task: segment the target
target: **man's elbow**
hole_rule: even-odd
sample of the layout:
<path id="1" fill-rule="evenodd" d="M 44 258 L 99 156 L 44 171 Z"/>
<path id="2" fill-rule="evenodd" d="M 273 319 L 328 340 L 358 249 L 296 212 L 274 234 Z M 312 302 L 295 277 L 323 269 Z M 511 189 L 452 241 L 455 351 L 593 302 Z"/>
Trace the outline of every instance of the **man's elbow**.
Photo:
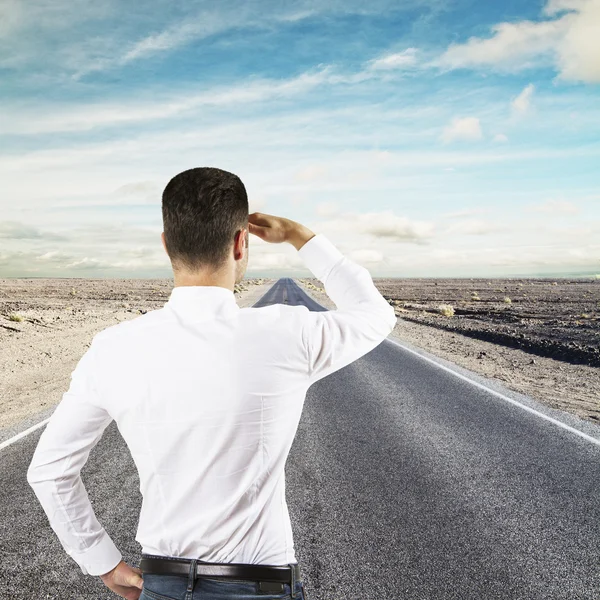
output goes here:
<path id="1" fill-rule="evenodd" d="M 394 308 L 388 304 L 386 306 L 381 306 L 375 307 L 367 317 L 371 326 L 371 334 L 377 338 L 386 339 L 394 329 L 397 323 L 397 317 Z"/>
<path id="2" fill-rule="evenodd" d="M 397 318 L 396 311 L 394 306 L 390 304 L 391 311 L 390 314 L 390 322 L 391 330 L 392 332 L 397 324 Z"/>
<path id="3" fill-rule="evenodd" d="M 387 326 L 385 334 L 386 336 L 390 334 L 394 329 L 397 323 L 397 318 L 394 306 L 386 302 L 386 306 L 382 310 L 381 314 L 384 319 Z"/>

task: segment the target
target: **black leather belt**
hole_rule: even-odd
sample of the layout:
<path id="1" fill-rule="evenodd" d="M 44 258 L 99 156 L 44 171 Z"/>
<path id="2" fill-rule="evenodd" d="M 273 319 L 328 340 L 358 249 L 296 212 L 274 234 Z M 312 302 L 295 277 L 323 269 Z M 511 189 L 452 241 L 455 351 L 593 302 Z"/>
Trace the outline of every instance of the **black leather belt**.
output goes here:
<path id="1" fill-rule="evenodd" d="M 291 563 L 284 566 L 237 563 L 217 563 L 203 562 L 197 560 L 195 577 L 218 577 L 247 580 L 276 582 L 293 584 L 291 583 L 300 580 L 300 567 L 298 563 Z M 192 559 L 169 557 L 143 554 L 138 568 L 144 573 L 190 576 L 190 567 Z"/>

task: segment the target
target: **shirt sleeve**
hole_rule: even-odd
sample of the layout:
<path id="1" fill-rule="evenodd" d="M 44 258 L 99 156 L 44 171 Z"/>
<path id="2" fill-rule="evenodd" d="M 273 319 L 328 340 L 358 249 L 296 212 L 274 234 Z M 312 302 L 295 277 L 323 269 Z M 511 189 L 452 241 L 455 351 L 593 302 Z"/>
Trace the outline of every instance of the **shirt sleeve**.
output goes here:
<path id="1" fill-rule="evenodd" d="M 112 540 L 97 520 L 79 473 L 87 460 L 91 449 L 96 445 L 112 418 L 99 404 L 94 379 L 94 341 L 90 346 L 72 372 L 70 386 L 51 416 L 40 438 L 27 472 L 27 480 L 45 511 L 51 526 L 68 555 L 76 561 L 84 574 L 102 575 L 113 569 L 123 558 Z"/>
<path id="2" fill-rule="evenodd" d="M 324 285 L 325 292 L 336 305 L 337 310 L 319 311 L 306 310 L 302 325 L 302 337 L 307 355 L 310 384 L 340 369 L 371 351 L 389 335 L 397 323 L 394 307 L 389 304 L 375 286 L 369 271 L 342 254 L 336 246 L 322 234 L 316 234 L 297 251 L 305 264 Z"/>

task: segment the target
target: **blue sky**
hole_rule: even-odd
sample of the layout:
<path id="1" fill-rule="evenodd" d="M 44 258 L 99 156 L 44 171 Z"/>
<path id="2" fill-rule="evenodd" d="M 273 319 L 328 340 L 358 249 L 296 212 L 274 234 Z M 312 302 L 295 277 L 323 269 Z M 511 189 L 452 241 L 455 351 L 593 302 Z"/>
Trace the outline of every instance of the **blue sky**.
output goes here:
<path id="1" fill-rule="evenodd" d="M 0 277 L 172 277 L 171 267 L 160 241 L 162 188 L 175 173 L 194 166 L 215 166 L 238 174 L 247 188 L 251 210 L 286 216 L 328 236 L 343 252 L 379 277 L 491 277 L 525 275 L 600 274 L 600 4 L 600 0 L 573 0 L 482 2 L 468 0 L 274 1 L 173 2 L 152 0 L 142 3 L 49 0 L 5 1 L 0 4 L 0 130 L 3 142 L 0 146 Z M 310 276 L 292 246 L 267 244 L 252 235 L 247 277 Z"/>

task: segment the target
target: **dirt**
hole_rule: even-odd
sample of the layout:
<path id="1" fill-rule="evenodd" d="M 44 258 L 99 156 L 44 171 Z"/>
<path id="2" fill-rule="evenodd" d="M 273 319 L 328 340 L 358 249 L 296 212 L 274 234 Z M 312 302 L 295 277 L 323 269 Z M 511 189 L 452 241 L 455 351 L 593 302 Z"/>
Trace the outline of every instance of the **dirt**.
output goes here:
<path id="1" fill-rule="evenodd" d="M 538 356 L 553 357 L 570 363 L 600 366 L 600 279 L 522 279 L 500 280 L 470 279 L 464 280 L 448 279 L 444 280 L 418 279 L 405 280 L 379 279 L 377 285 L 383 295 L 399 307 L 404 319 L 475 338 L 525 350 Z M 439 308 L 443 304 L 453 306 L 454 317 L 444 316 Z"/>
<path id="2" fill-rule="evenodd" d="M 600 280 L 564 280 L 522 279 L 518 280 L 432 279 L 392 279 L 374 278 L 375 285 L 390 304 L 395 305 L 398 322 L 391 336 L 421 348 L 472 371 L 498 381 L 508 388 L 527 395 L 548 406 L 569 412 L 596 424 L 600 423 L 600 370 L 598 366 L 598 348 L 600 344 Z M 313 298 L 327 308 L 336 309 L 335 305 L 325 293 L 321 282 L 313 277 L 297 280 Z M 444 316 L 439 306 L 454 307 L 454 316 Z M 505 302 L 504 297 L 510 297 L 511 303 Z M 473 298 L 473 292 L 477 292 L 478 300 Z"/>

